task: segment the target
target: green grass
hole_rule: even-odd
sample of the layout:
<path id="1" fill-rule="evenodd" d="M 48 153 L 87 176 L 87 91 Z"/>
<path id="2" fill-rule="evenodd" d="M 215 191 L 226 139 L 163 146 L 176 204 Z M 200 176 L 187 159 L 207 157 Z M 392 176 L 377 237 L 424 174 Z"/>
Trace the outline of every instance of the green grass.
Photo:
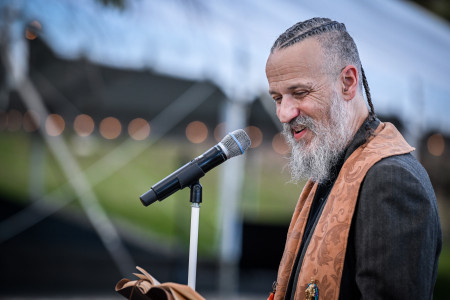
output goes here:
<path id="1" fill-rule="evenodd" d="M 14 195 L 18 195 L 18 199 L 24 199 L 27 192 L 27 183 L 29 180 L 29 164 L 31 140 L 29 135 L 17 134 L 13 135 L 9 134 L 3 134 L 0 139 L 0 182 L 2 189 L 9 194 Z"/>

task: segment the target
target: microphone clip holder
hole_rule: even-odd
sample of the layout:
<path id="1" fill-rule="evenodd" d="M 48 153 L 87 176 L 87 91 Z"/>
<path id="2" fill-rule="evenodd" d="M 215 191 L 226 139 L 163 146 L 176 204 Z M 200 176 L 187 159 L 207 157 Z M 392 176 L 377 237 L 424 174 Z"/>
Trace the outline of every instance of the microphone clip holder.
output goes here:
<path id="1" fill-rule="evenodd" d="M 193 203 L 202 203 L 202 187 L 198 180 L 196 182 L 189 186 L 190 190 L 190 202 Z"/>

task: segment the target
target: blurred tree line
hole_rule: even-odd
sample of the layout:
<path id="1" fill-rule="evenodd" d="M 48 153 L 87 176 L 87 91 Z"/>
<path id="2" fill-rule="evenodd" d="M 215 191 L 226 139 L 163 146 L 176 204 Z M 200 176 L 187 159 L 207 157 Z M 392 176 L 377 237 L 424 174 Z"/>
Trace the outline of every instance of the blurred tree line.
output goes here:
<path id="1" fill-rule="evenodd" d="M 433 13 L 443 18 L 448 22 L 450 22 L 450 0 L 409 0 L 423 7 Z"/>

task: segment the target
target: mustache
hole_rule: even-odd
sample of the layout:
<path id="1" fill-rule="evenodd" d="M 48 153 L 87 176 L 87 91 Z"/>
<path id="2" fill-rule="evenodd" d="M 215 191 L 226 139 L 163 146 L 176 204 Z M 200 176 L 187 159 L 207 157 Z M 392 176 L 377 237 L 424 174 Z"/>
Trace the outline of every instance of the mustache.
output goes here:
<path id="1" fill-rule="evenodd" d="M 292 129 L 294 129 L 301 126 L 301 127 L 305 127 L 309 129 L 314 133 L 318 133 L 317 132 L 316 128 L 318 127 L 317 122 L 312 118 L 308 116 L 302 115 L 300 116 L 299 116 L 287 123 L 282 123 L 283 129 L 283 134 L 291 135 L 292 133 Z"/>

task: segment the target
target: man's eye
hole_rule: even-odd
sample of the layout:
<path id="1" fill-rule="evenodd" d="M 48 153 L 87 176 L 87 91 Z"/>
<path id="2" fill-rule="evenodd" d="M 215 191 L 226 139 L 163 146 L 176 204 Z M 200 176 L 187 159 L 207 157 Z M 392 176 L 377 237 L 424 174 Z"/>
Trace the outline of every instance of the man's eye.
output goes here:
<path id="1" fill-rule="evenodd" d="M 281 101 L 282 97 L 273 97 L 273 99 L 275 103 L 279 103 Z"/>
<path id="2" fill-rule="evenodd" d="M 298 98 L 299 97 L 303 97 L 307 95 L 309 93 L 306 91 L 298 91 L 300 92 L 296 92 L 295 91 L 294 96 Z"/>

